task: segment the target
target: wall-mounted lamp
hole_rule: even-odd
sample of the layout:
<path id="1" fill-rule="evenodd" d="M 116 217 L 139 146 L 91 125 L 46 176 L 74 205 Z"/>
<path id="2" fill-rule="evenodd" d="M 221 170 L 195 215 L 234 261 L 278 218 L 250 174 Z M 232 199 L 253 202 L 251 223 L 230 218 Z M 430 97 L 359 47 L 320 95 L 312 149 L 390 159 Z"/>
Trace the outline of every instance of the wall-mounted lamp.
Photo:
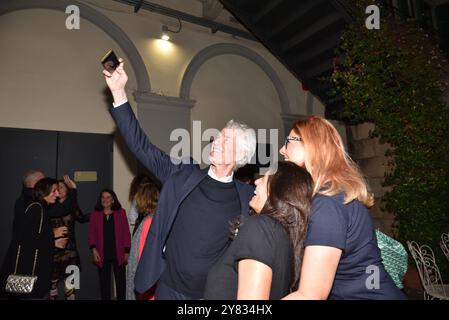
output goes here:
<path id="1" fill-rule="evenodd" d="M 169 41 L 170 38 L 169 33 L 169 32 L 174 33 L 178 33 L 180 32 L 182 28 L 182 24 L 180 19 L 178 17 L 179 26 L 178 30 L 172 30 L 166 25 L 162 25 L 162 32 L 161 39 L 165 41 Z"/>
<path id="2" fill-rule="evenodd" d="M 162 28 L 162 32 L 161 39 L 165 41 L 169 41 L 170 37 L 168 34 L 168 30 L 169 31 L 167 26 L 165 25 L 163 25 Z"/>

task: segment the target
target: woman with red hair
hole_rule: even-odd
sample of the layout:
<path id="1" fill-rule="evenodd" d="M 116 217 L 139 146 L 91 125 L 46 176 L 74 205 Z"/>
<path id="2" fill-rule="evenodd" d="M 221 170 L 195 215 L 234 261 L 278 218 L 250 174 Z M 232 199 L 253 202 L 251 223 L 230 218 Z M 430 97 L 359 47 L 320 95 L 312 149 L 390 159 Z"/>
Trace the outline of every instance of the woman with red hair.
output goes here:
<path id="1" fill-rule="evenodd" d="M 405 297 L 385 270 L 378 247 L 372 219 L 367 208 L 371 207 L 375 201 L 359 168 L 346 153 L 342 140 L 334 126 L 324 118 L 317 116 L 310 116 L 295 123 L 280 152 L 286 160 L 305 168 L 312 176 L 314 183 L 314 195 L 306 240 L 299 288 L 285 298 L 287 299 L 404 299 Z"/>

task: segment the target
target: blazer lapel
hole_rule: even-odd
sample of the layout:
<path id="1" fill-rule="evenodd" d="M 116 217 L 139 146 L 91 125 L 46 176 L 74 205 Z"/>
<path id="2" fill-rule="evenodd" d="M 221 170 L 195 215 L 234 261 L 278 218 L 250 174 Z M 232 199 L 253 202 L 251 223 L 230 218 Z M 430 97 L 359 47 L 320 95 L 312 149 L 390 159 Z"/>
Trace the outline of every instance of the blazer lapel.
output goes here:
<path id="1" fill-rule="evenodd" d="M 245 185 L 236 179 L 234 179 L 235 184 L 238 194 L 241 206 L 241 214 L 247 216 L 249 215 L 249 203 L 251 195 L 244 189 Z"/>
<path id="2" fill-rule="evenodd" d="M 164 244 L 167 239 L 170 230 L 177 215 L 177 213 L 181 204 L 184 200 L 202 180 L 206 177 L 208 168 L 201 170 L 193 170 L 189 177 L 185 181 L 182 188 L 182 193 L 175 207 L 173 213 L 172 211 L 166 225 L 170 226 L 169 230 L 166 230 L 166 233 L 163 239 Z"/>
<path id="3" fill-rule="evenodd" d="M 183 188 L 183 192 L 179 202 L 178 203 L 176 207 L 178 209 L 180 205 L 184 200 L 193 190 L 201 181 L 203 179 L 207 176 L 208 168 L 200 170 L 194 170 L 191 174 L 189 178 L 184 182 Z"/>

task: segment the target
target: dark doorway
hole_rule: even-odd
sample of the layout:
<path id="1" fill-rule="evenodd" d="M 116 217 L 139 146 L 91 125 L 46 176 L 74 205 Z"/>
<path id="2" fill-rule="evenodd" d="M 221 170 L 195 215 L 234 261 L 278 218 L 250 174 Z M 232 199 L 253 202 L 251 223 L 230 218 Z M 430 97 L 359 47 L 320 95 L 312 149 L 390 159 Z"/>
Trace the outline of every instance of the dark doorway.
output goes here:
<path id="1" fill-rule="evenodd" d="M 84 213 L 90 212 L 94 206 L 102 189 L 106 187 L 112 187 L 112 161 L 113 139 L 112 135 L 102 134 L 74 133 L 52 131 L 0 128 L 0 145 L 1 149 L 0 158 L 1 177 L 0 182 L 1 199 L 0 204 L 0 262 L 2 262 L 10 241 L 14 203 L 21 191 L 22 185 L 22 174 L 31 169 L 42 170 L 47 176 L 60 178 L 67 173 L 73 180 L 75 172 L 96 172 L 97 181 L 77 181 L 79 204 Z M 77 244 L 81 259 L 82 267 L 80 283 L 80 288 L 77 292 L 77 299 L 100 299 L 97 269 L 91 263 L 90 251 L 87 243 L 88 223 L 82 224 L 76 223 L 76 230 Z"/>

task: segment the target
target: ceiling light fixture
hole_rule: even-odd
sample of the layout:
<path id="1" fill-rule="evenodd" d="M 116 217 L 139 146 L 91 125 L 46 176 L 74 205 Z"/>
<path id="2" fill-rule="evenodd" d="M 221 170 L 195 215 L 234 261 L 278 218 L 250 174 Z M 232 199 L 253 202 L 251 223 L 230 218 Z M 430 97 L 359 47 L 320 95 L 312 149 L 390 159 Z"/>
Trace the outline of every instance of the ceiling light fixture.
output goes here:
<path id="1" fill-rule="evenodd" d="M 161 39 L 165 41 L 169 41 L 170 37 L 168 34 L 168 27 L 165 25 L 163 25 L 162 28 L 162 32 Z"/>
<path id="2" fill-rule="evenodd" d="M 173 33 L 178 33 L 180 32 L 182 28 L 182 24 L 180 19 L 178 17 L 179 26 L 178 30 L 172 30 L 166 25 L 162 25 L 162 32 L 161 39 L 165 41 L 169 41 L 170 37 L 168 33 L 170 32 Z"/>

